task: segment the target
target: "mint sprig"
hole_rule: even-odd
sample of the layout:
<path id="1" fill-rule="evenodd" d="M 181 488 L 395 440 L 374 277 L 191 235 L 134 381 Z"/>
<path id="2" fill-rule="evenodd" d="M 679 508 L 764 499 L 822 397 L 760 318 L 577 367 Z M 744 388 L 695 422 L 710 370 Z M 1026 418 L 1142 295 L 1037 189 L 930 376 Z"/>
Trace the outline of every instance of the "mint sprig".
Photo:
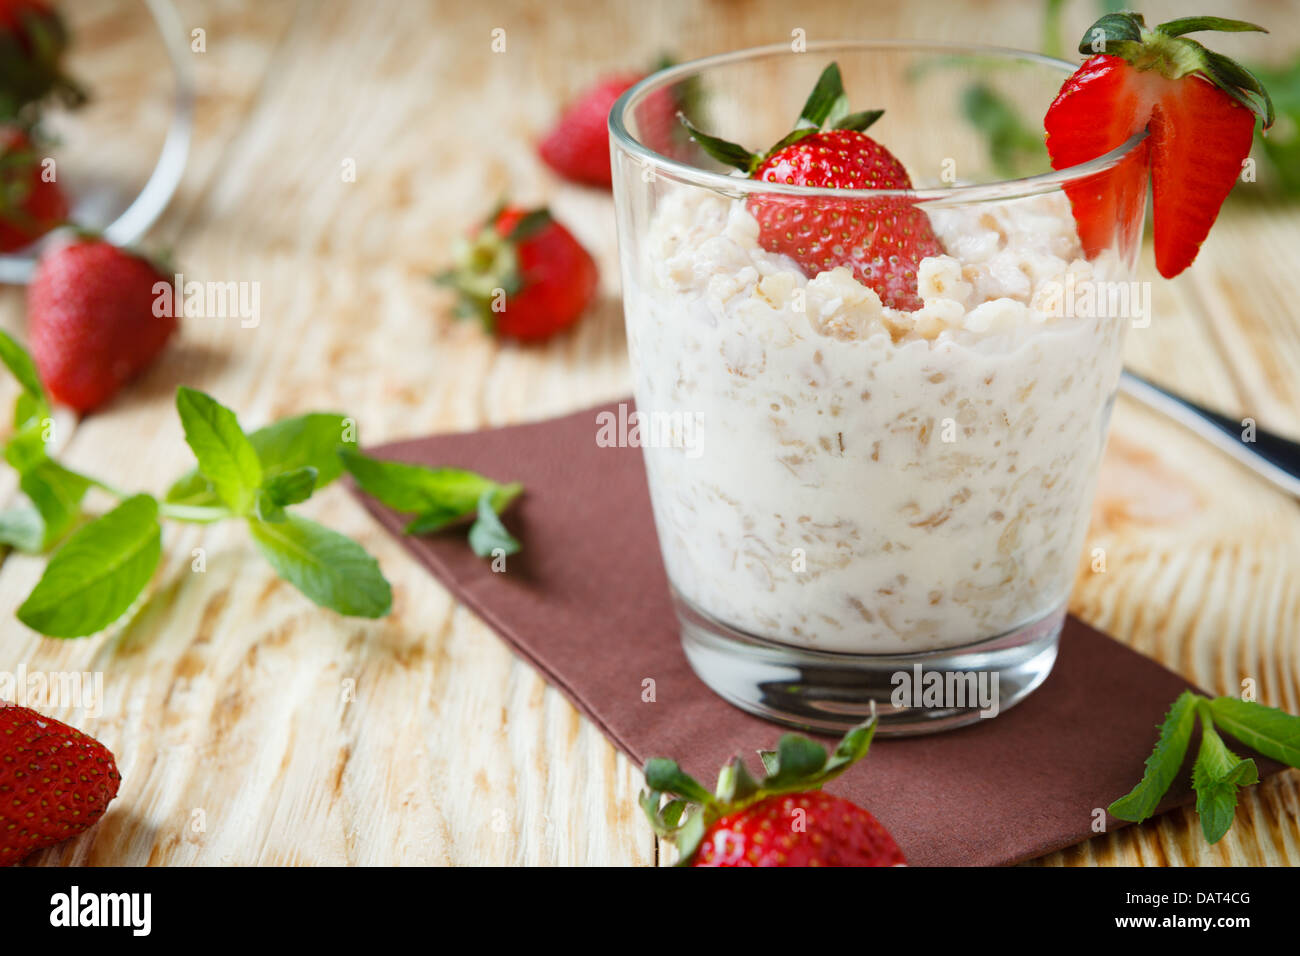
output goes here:
<path id="1" fill-rule="evenodd" d="M 315 489 L 321 489 L 333 481 L 344 471 L 338 453 L 340 448 L 356 447 L 355 423 L 349 416 L 333 412 L 313 412 L 281 420 L 247 434 L 247 438 L 257 455 L 264 478 L 269 481 L 283 474 L 309 467 L 316 470 Z M 196 468 L 172 483 L 163 500 L 171 505 L 205 508 L 220 506 L 221 501 L 213 484 Z"/>
<path id="2" fill-rule="evenodd" d="M 52 425 L 52 410 L 33 361 L 25 349 L 6 333 L 0 330 L 0 359 L 22 388 L 13 411 L 14 433 L 4 447 L 4 460 L 19 473 L 19 485 L 33 507 L 8 509 L 0 513 L 0 542 L 31 552 L 44 551 L 70 531 L 80 513 L 80 503 L 94 481 L 64 467 L 49 457 L 46 450 L 46 437 Z"/>
<path id="3" fill-rule="evenodd" d="M 375 561 L 357 542 L 288 511 L 343 472 L 337 451 L 356 444 L 354 422 L 346 416 L 320 412 L 292 418 L 246 435 L 234 412 L 203 392 L 184 387 L 177 390 L 176 407 L 198 467 L 174 483 L 162 503 L 147 494 L 127 494 L 102 481 L 70 470 L 48 455 L 45 439 L 52 408 L 28 353 L 11 337 L 0 331 L 0 359 L 23 389 L 15 404 L 14 431 L 4 448 L 4 460 L 19 472 L 19 486 L 32 504 L 0 511 L 0 542 L 35 552 L 45 551 L 66 535 L 68 540 L 55 550 L 34 590 L 17 610 L 19 620 L 50 637 L 77 637 L 99 632 L 121 618 L 140 599 L 161 560 L 161 518 L 197 524 L 236 518 L 246 520 L 256 545 L 279 575 L 316 603 L 350 616 L 379 617 L 391 609 L 391 589 Z M 85 524 L 81 503 L 93 487 L 121 500 L 115 508 Z"/>
<path id="4" fill-rule="evenodd" d="M 1239 787 L 1252 785 L 1258 782 L 1258 772 L 1254 760 L 1240 758 L 1229 750 L 1215 729 L 1207 709 L 1201 707 L 1202 733 L 1201 745 L 1193 771 L 1193 787 L 1197 795 L 1196 808 L 1206 840 L 1212 844 L 1223 837 L 1232 824 L 1237 804 L 1237 791 Z"/>
<path id="5" fill-rule="evenodd" d="M 1152 816 L 1183 764 L 1193 730 L 1199 718 L 1202 738 L 1192 773 L 1192 784 L 1197 796 L 1197 810 L 1205 839 L 1213 845 L 1229 830 L 1235 813 L 1238 788 L 1258 783 L 1258 771 L 1253 759 L 1239 757 L 1229 749 L 1219 733 L 1225 732 L 1258 752 L 1293 767 L 1300 766 L 1300 718 L 1277 709 L 1230 697 L 1209 698 L 1185 690 L 1175 701 L 1162 724 L 1155 748 L 1147 760 L 1143 778 L 1130 792 L 1107 807 L 1112 817 L 1139 823 Z"/>
<path id="6" fill-rule="evenodd" d="M 474 521 L 469 530 L 469 543 L 479 557 L 490 557 L 499 549 L 508 555 L 517 553 L 522 546 L 506 529 L 498 516 L 522 493 L 523 487 L 518 482 L 500 483 L 469 470 L 447 467 L 435 468 L 373 458 L 351 448 L 341 448 L 338 453 L 343 466 L 365 492 L 397 512 L 414 516 L 404 529 L 406 534 L 417 535 L 439 531 L 473 517 Z"/>
<path id="7" fill-rule="evenodd" d="M 52 556 L 33 592 L 18 610 L 19 620 L 48 637 L 78 637 L 98 632 L 121 618 L 144 592 L 161 559 L 161 519 L 202 524 L 239 518 L 247 524 L 253 541 L 277 573 L 315 603 L 349 616 L 376 618 L 391 610 L 392 592 L 375 559 L 355 541 L 290 511 L 349 469 L 364 489 L 394 508 L 415 515 L 407 532 L 422 533 L 474 517 L 469 540 L 477 554 L 516 553 L 520 546 L 497 517 L 523 490 L 518 483 L 502 484 L 465 469 L 423 467 L 375 460 L 358 453 L 355 420 L 337 412 L 314 412 L 285 419 L 246 433 L 234 412 L 208 394 L 183 386 L 177 390 L 176 407 L 197 467 L 173 482 L 161 502 L 146 494 L 128 494 L 101 480 L 67 469 L 47 453 L 52 408 L 30 356 L 16 340 L 0 330 L 0 359 L 22 387 L 14 408 L 14 431 L 2 449 L 5 461 L 19 473 L 19 486 L 31 504 L 0 511 L 0 543 L 39 554 L 68 538 Z M 117 507 L 86 524 L 81 503 L 93 488 L 119 499 Z"/>

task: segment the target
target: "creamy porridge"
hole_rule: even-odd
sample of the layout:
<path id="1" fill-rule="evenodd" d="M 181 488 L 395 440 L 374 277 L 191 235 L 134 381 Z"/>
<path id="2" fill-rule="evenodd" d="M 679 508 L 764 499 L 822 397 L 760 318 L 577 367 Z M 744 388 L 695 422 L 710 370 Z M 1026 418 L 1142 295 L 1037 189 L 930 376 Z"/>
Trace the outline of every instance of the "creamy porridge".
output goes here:
<path id="1" fill-rule="evenodd" d="M 1058 194 L 929 212 L 947 255 L 924 259 L 918 274 L 924 308 L 910 314 L 882 307 L 878 296 L 841 267 L 808 278 L 792 260 L 759 247 L 757 224 L 742 202 L 693 189 L 667 196 L 658 209 L 624 295 L 639 411 L 689 415 L 702 424 L 699 454 L 668 446 L 645 449 L 654 512 L 669 576 L 676 589 L 700 610 L 750 634 L 796 646 L 855 653 L 913 653 L 985 640 L 1057 611 L 1067 597 L 1082 544 L 1106 422 L 1120 367 L 1123 320 L 1061 314 L 1060 289 L 1124 272 L 1110 260 L 1083 261 L 1066 199 Z"/>

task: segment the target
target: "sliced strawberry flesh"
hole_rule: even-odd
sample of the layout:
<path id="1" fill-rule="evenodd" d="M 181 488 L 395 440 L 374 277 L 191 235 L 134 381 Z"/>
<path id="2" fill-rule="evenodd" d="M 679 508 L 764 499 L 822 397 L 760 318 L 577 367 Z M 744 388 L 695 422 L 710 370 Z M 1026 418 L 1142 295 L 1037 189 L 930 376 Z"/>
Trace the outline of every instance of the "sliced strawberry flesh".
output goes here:
<path id="1" fill-rule="evenodd" d="M 1068 81 L 1048 111 L 1045 122 L 1051 164 L 1055 170 L 1080 165 L 1115 150 L 1146 126 L 1157 91 L 1149 89 L 1146 83 L 1134 83 L 1125 62 L 1114 56 L 1098 55 L 1088 59 Z M 1147 179 L 1147 166 L 1129 162 L 1121 174 L 1108 171 L 1065 186 L 1075 217 L 1079 236 L 1086 256 L 1093 259 L 1112 244 L 1119 219 L 1120 196 L 1133 190 L 1132 179 Z M 1156 74 L 1147 74 L 1154 80 L 1164 80 Z"/>
<path id="2" fill-rule="evenodd" d="M 1249 155 L 1255 124 L 1255 115 L 1208 82 L 1194 76 L 1183 79 L 1178 94 L 1162 98 L 1155 106 L 1149 127 L 1152 177 L 1156 269 L 1166 278 L 1172 278 L 1191 264 L 1214 222 L 1222 204 L 1242 173 L 1242 160 Z"/>

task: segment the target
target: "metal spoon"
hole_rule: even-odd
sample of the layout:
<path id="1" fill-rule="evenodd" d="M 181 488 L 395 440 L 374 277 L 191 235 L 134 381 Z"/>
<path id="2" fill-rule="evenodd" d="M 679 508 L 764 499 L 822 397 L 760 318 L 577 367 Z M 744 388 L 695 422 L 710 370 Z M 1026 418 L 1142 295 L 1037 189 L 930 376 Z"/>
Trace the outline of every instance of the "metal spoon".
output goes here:
<path id="1" fill-rule="evenodd" d="M 1120 391 L 1149 408 L 1166 416 L 1207 441 L 1291 496 L 1300 498 L 1300 444 L 1256 427 L 1253 441 L 1243 441 L 1244 426 L 1241 421 L 1213 412 L 1125 370 L 1120 379 Z"/>

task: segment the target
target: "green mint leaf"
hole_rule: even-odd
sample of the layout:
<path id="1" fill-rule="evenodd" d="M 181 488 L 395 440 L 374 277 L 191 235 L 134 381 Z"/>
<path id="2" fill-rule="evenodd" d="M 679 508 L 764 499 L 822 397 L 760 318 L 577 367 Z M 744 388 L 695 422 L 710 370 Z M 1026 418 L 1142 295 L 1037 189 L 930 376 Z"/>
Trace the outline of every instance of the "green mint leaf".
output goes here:
<path id="1" fill-rule="evenodd" d="M 130 608 L 149 582 L 161 557 L 161 539 L 157 503 L 149 495 L 137 495 L 122 502 L 116 508 L 78 530 L 52 557 L 36 587 L 17 610 L 18 619 L 41 634 L 54 637 L 77 637 L 96 633 L 116 621 Z"/>
<path id="2" fill-rule="evenodd" d="M 256 518 L 264 522 L 279 523 L 286 520 L 288 513 L 283 506 L 275 502 L 265 488 L 258 490 L 255 496 L 253 513 Z"/>
<path id="3" fill-rule="evenodd" d="M 1292 767 L 1300 767 L 1300 718 L 1274 708 L 1232 697 L 1218 697 L 1208 703 L 1211 716 L 1218 727 L 1255 751 Z"/>
<path id="4" fill-rule="evenodd" d="M 403 529 L 404 534 L 412 536 L 434 533 L 460 521 L 467 517 L 467 513 L 453 507 L 434 506 L 412 520 Z"/>
<path id="5" fill-rule="evenodd" d="M 342 413 L 315 412 L 280 420 L 250 433 L 247 437 L 257 453 L 265 477 L 270 477 L 305 467 L 317 469 L 316 489 L 320 489 L 332 482 L 343 472 L 343 466 L 338 454 L 340 448 L 356 448 L 355 421 Z M 195 469 L 173 483 L 164 499 L 169 503 L 196 506 L 210 506 L 220 503 L 210 482 Z"/>
<path id="6" fill-rule="evenodd" d="M 409 535 L 436 531 L 476 513 L 480 501 L 485 494 L 490 494 L 493 509 L 499 513 L 513 501 L 523 489 L 518 483 L 501 484 L 471 471 L 454 468 L 432 468 L 372 458 L 350 448 L 338 452 L 343 465 L 363 490 L 393 510 L 418 516 L 405 530 Z"/>
<path id="7" fill-rule="evenodd" d="M 287 511 L 282 522 L 266 522 L 253 517 L 247 520 L 255 543 L 280 576 L 317 604 L 348 616 L 374 618 L 384 616 L 391 608 L 391 589 L 374 558 L 352 539 Z"/>
<path id="8" fill-rule="evenodd" d="M 355 448 L 357 443 L 355 421 L 347 415 L 331 412 L 315 412 L 280 420 L 253 432 L 248 436 L 268 477 L 307 467 L 317 469 L 316 489 L 323 488 L 341 475 L 344 468 L 337 452 L 341 448 Z"/>
<path id="9" fill-rule="evenodd" d="M 1239 758 L 1228 749 L 1214 728 L 1208 706 L 1202 706 L 1202 740 L 1193 770 L 1192 783 L 1197 795 L 1196 807 L 1205 838 L 1211 844 L 1218 842 L 1232 825 L 1238 800 L 1237 791 L 1239 787 L 1252 785 L 1258 782 L 1258 772 L 1253 760 Z"/>
<path id="10" fill-rule="evenodd" d="M 305 501 L 311 496 L 315 488 L 317 470 L 308 466 L 274 476 L 266 480 L 262 488 L 258 490 L 255 501 L 255 513 L 262 521 L 279 522 L 285 520 L 285 506 Z"/>
<path id="11" fill-rule="evenodd" d="M 21 474 L 47 459 L 45 436 L 45 419 L 33 418 L 23 425 L 11 436 L 4 449 L 4 456 L 7 463 Z"/>
<path id="12" fill-rule="evenodd" d="M 507 555 L 517 554 L 521 549 L 520 542 L 510 535 L 500 520 L 493 504 L 494 494 L 492 490 L 483 491 L 478 503 L 476 520 L 470 528 L 468 538 L 471 549 L 478 557 L 493 557 L 498 550 Z"/>
<path id="13" fill-rule="evenodd" d="M 20 488 L 32 502 L 43 523 L 42 550 L 49 547 L 64 534 L 81 514 L 80 504 L 93 483 L 90 479 L 64 467 L 52 459 L 44 458 L 21 473 Z"/>
<path id="14" fill-rule="evenodd" d="M 824 69 L 800 113 L 799 126 L 810 126 L 815 129 L 820 128 L 833 113 L 838 113 L 838 118 L 848 114 L 847 97 L 844 90 L 841 74 L 837 63 L 832 62 Z"/>
<path id="15" fill-rule="evenodd" d="M 51 412 L 49 405 L 43 398 L 36 397 L 23 390 L 15 401 L 13 420 L 14 428 L 20 429 L 39 423 L 43 426 L 44 422 L 49 419 Z"/>
<path id="16" fill-rule="evenodd" d="M 38 512 L 34 508 L 20 507 L 0 511 L 0 544 L 8 545 L 29 553 L 37 553 L 43 550 L 45 538 L 45 525 Z"/>
<path id="17" fill-rule="evenodd" d="M 176 402 L 187 441 L 198 462 L 199 472 L 210 481 L 219 498 L 236 513 L 245 514 L 250 510 L 263 477 L 262 466 L 254 448 L 242 430 L 234 413 L 204 393 L 181 385 L 177 392 Z"/>
<path id="18" fill-rule="evenodd" d="M 300 503 L 311 497 L 317 485 L 318 475 L 317 469 L 311 466 L 305 466 L 270 477 L 264 484 L 264 489 L 271 500 L 277 505 L 284 506 Z"/>
<path id="19" fill-rule="evenodd" d="M 48 406 L 48 401 L 35 364 L 26 349 L 7 333 L 0 329 L 0 361 L 6 366 L 16 379 L 26 395 Z"/>
<path id="20" fill-rule="evenodd" d="M 1197 695 L 1185 690 L 1174 702 L 1161 725 L 1158 739 L 1154 749 L 1146 760 L 1143 778 L 1129 793 L 1113 802 L 1108 808 L 1109 813 L 1116 818 L 1138 823 L 1150 817 L 1177 775 L 1183 763 L 1195 722 Z"/>
<path id="21" fill-rule="evenodd" d="M 166 503 L 200 507 L 213 507 L 221 504 L 210 482 L 195 469 L 176 479 L 168 489 L 163 499 Z"/>

